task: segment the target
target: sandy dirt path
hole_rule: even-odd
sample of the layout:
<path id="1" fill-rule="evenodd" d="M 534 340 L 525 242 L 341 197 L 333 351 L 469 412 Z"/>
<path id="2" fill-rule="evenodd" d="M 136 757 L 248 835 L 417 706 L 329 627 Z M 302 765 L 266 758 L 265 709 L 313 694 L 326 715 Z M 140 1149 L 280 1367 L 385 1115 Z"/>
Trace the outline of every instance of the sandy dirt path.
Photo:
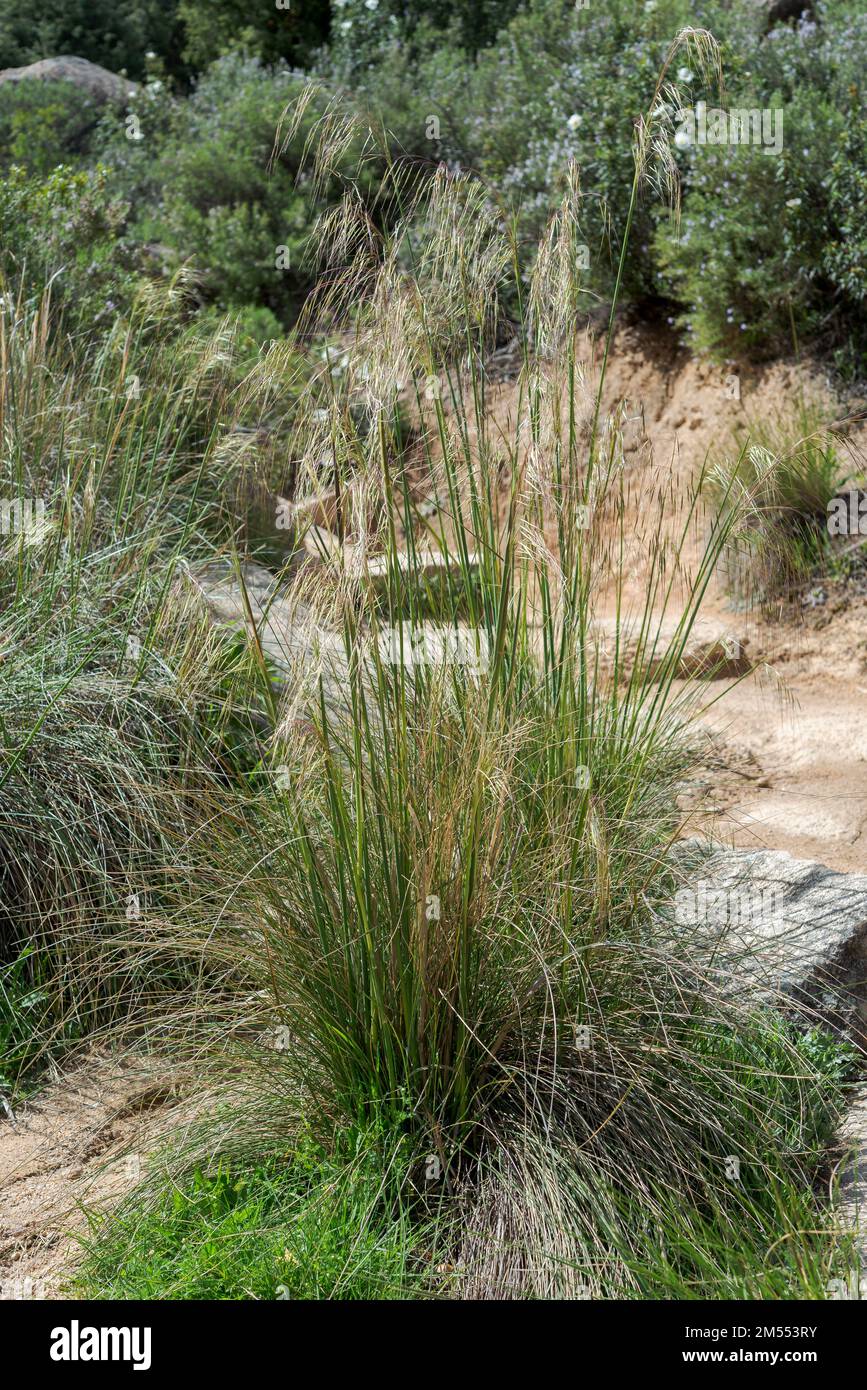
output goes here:
<path id="1" fill-rule="evenodd" d="M 94 1051 L 60 1074 L 10 1119 L 0 1121 L 0 1300 L 62 1297 L 65 1279 L 82 1254 L 78 1238 L 88 1232 L 88 1211 L 97 1211 L 115 1202 L 144 1176 L 148 1153 L 169 1121 L 176 1097 L 164 1063 L 138 1060 L 135 1064 Z"/>
<path id="2" fill-rule="evenodd" d="M 736 767 L 751 769 L 745 776 L 723 771 L 714 786 L 714 798 L 722 812 L 716 834 L 741 847 L 787 850 L 796 858 L 817 860 L 840 871 L 865 873 L 867 857 L 867 685 L 844 680 L 797 676 L 788 684 L 794 704 L 789 707 L 751 678 L 734 690 L 706 718 L 706 724 L 721 735 Z"/>
<path id="3" fill-rule="evenodd" d="M 867 598 L 830 585 L 821 586 L 817 604 L 775 622 L 737 612 L 714 581 L 702 609 L 702 621 L 745 638 L 750 661 L 760 669 L 725 694 L 702 721 L 723 740 L 719 763 L 707 775 L 720 816 L 715 835 L 738 846 L 787 850 L 797 857 L 814 859 L 842 871 L 867 871 Z M 735 397 L 727 370 L 693 360 L 666 341 L 629 329 L 619 335 L 606 377 L 605 406 L 609 410 L 622 401 L 628 422 L 626 460 L 668 472 L 686 489 L 710 452 L 726 448 L 734 429 L 790 411 L 802 399 L 816 402 L 830 420 L 840 413 L 821 371 L 811 364 L 776 363 L 741 374 Z M 867 436 L 863 429 L 849 436 L 850 468 L 867 471 Z M 633 592 L 642 603 L 640 561 Z M 709 698 L 721 683 L 709 682 Z"/>

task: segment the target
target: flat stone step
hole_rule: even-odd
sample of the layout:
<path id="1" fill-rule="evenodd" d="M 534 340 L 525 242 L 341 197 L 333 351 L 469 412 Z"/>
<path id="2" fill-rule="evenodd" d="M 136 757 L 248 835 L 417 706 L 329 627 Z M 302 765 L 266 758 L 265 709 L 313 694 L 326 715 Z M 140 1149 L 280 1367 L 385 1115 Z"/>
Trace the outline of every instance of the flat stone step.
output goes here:
<path id="1" fill-rule="evenodd" d="M 781 991 L 826 1017 L 827 1022 L 851 1034 L 861 1026 L 857 996 L 867 978 L 867 875 L 840 873 L 816 862 L 797 860 L 787 852 L 770 850 L 712 849 L 693 839 L 676 846 L 675 859 L 701 855 L 700 864 L 689 874 L 689 886 L 675 897 L 676 920 L 709 934 L 721 965 L 743 989 L 756 992 Z"/>
<path id="2" fill-rule="evenodd" d="M 698 677 L 712 679 L 729 679 L 746 673 L 752 669 L 747 640 L 738 632 L 710 619 L 699 618 L 693 625 L 677 664 L 675 675 L 679 678 Z M 640 615 L 621 615 L 619 626 L 619 662 L 623 676 L 628 678 L 635 666 L 640 642 L 642 665 L 648 679 L 661 675 L 667 651 L 677 637 L 677 620 L 673 618 L 654 619 L 642 637 Z M 618 641 L 618 622 L 615 617 L 595 618 L 590 627 L 591 637 L 599 642 L 600 665 L 611 668 Z"/>
<path id="3" fill-rule="evenodd" d="M 309 607 L 295 600 L 268 569 L 249 562 L 240 567 L 247 601 L 232 563 L 219 560 L 190 575 L 217 623 L 250 631 L 250 616 L 264 652 L 282 676 L 278 683 L 306 684 L 316 701 L 321 677 L 327 705 L 332 712 L 346 718 L 351 712 L 351 673 L 342 635 L 319 624 Z M 477 675 L 488 667 L 488 647 L 483 634 L 477 634 L 464 624 L 450 625 L 425 621 L 412 628 L 407 623 L 400 628 L 382 627 L 379 636 L 379 657 L 384 664 L 403 664 L 410 680 L 413 671 L 423 666 L 458 665 Z"/>
<path id="4" fill-rule="evenodd" d="M 289 598 L 273 574 L 264 567 L 248 562 L 240 567 L 250 613 L 235 569 L 231 563 L 219 561 L 204 567 L 189 576 L 203 597 L 214 619 L 221 624 L 250 630 L 250 615 L 263 651 L 285 679 L 289 676 L 308 681 L 312 692 L 316 692 L 321 675 L 327 703 L 344 709 L 350 688 L 346 650 L 341 636 L 317 624 L 308 606 Z"/>
<path id="5" fill-rule="evenodd" d="M 461 578 L 465 567 L 474 574 L 478 572 L 479 559 L 475 552 L 469 552 L 465 563 L 456 554 L 437 551 L 418 551 L 413 555 L 405 551 L 399 551 L 390 559 L 386 554 L 374 554 L 360 560 L 358 547 L 349 539 L 342 544 L 335 532 L 322 525 L 310 524 L 305 531 L 302 543 L 307 554 L 325 564 L 345 562 L 347 566 L 355 571 L 361 570 L 378 591 L 385 586 L 392 571 L 396 569 L 401 575 L 415 575 L 421 583 L 441 580 L 445 575 Z"/>

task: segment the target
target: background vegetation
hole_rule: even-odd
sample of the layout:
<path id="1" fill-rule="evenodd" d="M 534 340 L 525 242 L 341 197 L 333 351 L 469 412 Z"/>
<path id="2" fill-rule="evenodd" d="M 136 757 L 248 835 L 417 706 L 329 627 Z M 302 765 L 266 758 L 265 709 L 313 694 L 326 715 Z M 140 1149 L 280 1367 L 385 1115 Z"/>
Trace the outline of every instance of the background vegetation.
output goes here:
<path id="1" fill-rule="evenodd" d="M 95 111 L 63 84 L 31 83 L 0 87 L 0 149 L 25 182 L 29 239 L 22 242 L 14 205 L 3 210 L 3 245 L 38 273 L 31 246 L 55 235 L 53 165 L 91 171 L 88 227 L 72 218 L 77 261 L 101 259 L 107 223 L 141 269 L 187 263 L 199 273 L 202 301 L 242 311 L 263 338 L 274 321 L 252 312 L 266 308 L 284 328 L 293 320 L 313 272 L 305 246 L 322 200 L 334 195 L 296 179 L 304 132 L 268 171 L 275 119 L 297 86 L 299 66 L 317 74 L 324 92 L 382 120 L 393 155 L 429 172 L 441 161 L 476 172 L 505 216 L 518 217 L 522 255 L 530 264 L 541 229 L 562 192 L 570 161 L 577 159 L 586 195 L 581 224 L 591 264 L 582 306 L 588 310 L 611 292 L 631 183 L 631 121 L 673 33 L 685 22 L 709 28 L 721 43 L 728 105 L 782 108 L 786 143 L 779 159 L 752 147 L 704 147 L 676 151 L 684 191 L 679 225 L 645 196 L 637 208 L 623 288 L 643 313 L 674 324 L 688 342 L 725 358 L 765 356 L 816 343 L 850 376 L 858 371 L 867 289 L 863 226 L 867 119 L 863 75 L 867 58 L 867 16 L 844 0 L 819 0 L 802 21 L 774 24 L 753 0 L 656 0 L 578 7 L 563 0 L 503 4 L 391 4 L 389 0 L 346 0 L 279 9 L 266 0 L 251 6 L 223 0 L 205 7 L 170 0 L 143 0 L 117 16 L 111 6 L 39 8 L 27 0 L 0 3 L 0 65 L 18 64 L 71 51 L 132 76 L 141 86 L 128 111 Z M 684 64 L 681 85 L 684 100 L 717 99 Z M 374 205 L 381 168 L 369 168 L 363 195 Z M 130 139 L 129 112 L 139 119 Z"/>

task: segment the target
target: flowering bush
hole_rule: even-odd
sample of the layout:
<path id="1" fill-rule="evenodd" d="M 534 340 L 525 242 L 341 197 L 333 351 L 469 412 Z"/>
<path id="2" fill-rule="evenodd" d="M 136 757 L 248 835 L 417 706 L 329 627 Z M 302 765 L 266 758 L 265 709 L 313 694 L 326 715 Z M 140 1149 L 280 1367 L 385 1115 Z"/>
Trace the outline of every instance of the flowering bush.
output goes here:
<path id="1" fill-rule="evenodd" d="M 867 15 L 853 16 L 845 4 L 827 3 L 818 7 L 822 24 L 804 20 L 741 43 L 726 101 L 727 108 L 769 109 L 783 113 L 783 149 L 776 155 L 755 145 L 689 146 L 677 151 L 685 190 L 681 229 L 664 224 L 656 235 L 659 289 L 684 305 L 679 321 L 694 346 L 728 357 L 739 354 L 764 355 L 795 348 L 806 337 L 840 337 L 858 325 L 867 276 L 863 230 L 865 203 L 863 94 L 860 85 L 867 58 Z"/>
<path id="2" fill-rule="evenodd" d="M 588 246 L 589 284 L 603 293 L 609 288 L 620 250 L 617 230 L 623 227 L 632 185 L 634 123 L 644 106 L 673 33 L 685 22 L 706 22 L 719 3 L 694 6 L 679 0 L 661 0 L 638 7 L 630 0 L 583 8 L 557 0 L 531 0 L 475 59 L 445 46 L 433 29 L 417 28 L 412 50 L 392 26 L 390 41 L 355 79 L 355 86 L 394 133 L 396 148 L 415 157 L 477 170 L 504 207 L 518 214 L 527 244 L 534 244 L 563 191 L 571 161 L 578 161 L 584 194 L 582 230 Z M 625 283 L 632 295 L 656 294 L 653 225 L 644 199 L 638 209 Z M 720 32 L 740 31 L 727 10 Z M 345 78 L 347 72 L 331 59 L 325 69 Z M 697 97 L 702 91 L 692 74 L 686 74 Z"/>
<path id="3" fill-rule="evenodd" d="M 828 169 L 840 118 L 831 104 L 819 104 L 813 92 L 787 103 L 779 93 L 769 94 L 768 107 L 785 110 L 784 146 L 780 155 L 755 145 L 692 146 L 684 155 L 686 191 L 680 228 L 665 222 L 657 235 L 660 287 L 685 306 L 678 320 L 694 346 L 723 356 L 766 355 L 797 348 L 801 338 L 819 331 L 828 300 L 828 282 L 822 265 L 828 229 Z M 750 93 L 736 104 L 753 108 L 762 98 Z"/>
<path id="4" fill-rule="evenodd" d="M 680 226 L 640 200 L 624 282 L 632 298 L 663 304 L 694 346 L 726 356 L 784 351 L 805 337 L 852 330 L 867 274 L 862 234 L 865 197 L 862 76 L 867 60 L 867 15 L 854 15 L 845 0 L 817 0 L 817 19 L 768 27 L 766 12 L 747 0 L 706 0 L 700 4 L 658 0 L 577 7 L 559 0 L 530 0 L 490 44 L 471 59 L 431 29 L 417 26 L 410 44 L 384 4 L 370 11 L 361 0 L 348 0 L 341 8 L 356 55 L 352 90 L 384 117 L 398 152 L 433 165 L 439 160 L 478 171 L 505 210 L 517 215 L 526 244 L 534 244 L 562 189 L 571 160 L 578 162 L 584 196 L 581 217 L 589 264 L 587 305 L 609 290 L 632 181 L 634 125 L 671 35 L 684 23 L 708 27 L 721 42 L 726 91 L 713 90 L 685 65 L 668 73 L 683 109 L 697 104 L 775 108 L 783 112 L 783 150 L 777 158 L 754 146 L 721 145 L 674 149 L 682 183 L 683 217 Z M 346 81 L 339 41 L 324 70 Z"/>

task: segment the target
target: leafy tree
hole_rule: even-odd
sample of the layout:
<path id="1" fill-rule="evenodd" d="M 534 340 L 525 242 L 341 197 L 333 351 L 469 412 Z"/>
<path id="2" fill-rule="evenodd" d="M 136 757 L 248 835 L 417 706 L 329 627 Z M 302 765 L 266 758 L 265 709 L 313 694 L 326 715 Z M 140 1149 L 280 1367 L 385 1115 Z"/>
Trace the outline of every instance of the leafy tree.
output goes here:
<path id="1" fill-rule="evenodd" d="M 185 55 L 192 67 L 199 71 L 232 49 L 240 47 L 269 63 L 282 59 L 294 64 L 302 64 L 314 49 L 324 42 L 328 36 L 330 7 L 327 0 L 290 0 L 211 0 L 204 4 L 199 0 L 180 0 L 179 13 L 185 27 Z"/>

